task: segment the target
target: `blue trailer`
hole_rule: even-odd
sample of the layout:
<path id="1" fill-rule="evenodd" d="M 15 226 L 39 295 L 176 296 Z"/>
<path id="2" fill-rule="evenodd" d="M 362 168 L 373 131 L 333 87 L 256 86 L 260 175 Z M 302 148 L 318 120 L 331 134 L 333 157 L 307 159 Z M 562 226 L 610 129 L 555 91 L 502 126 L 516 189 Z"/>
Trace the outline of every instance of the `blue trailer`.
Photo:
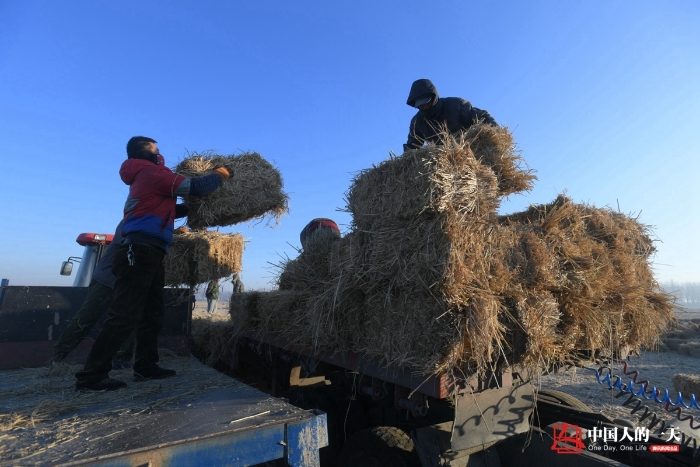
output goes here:
<path id="1" fill-rule="evenodd" d="M 44 366 L 52 355 L 54 343 L 86 297 L 88 280 L 109 236 L 103 235 L 86 243 L 83 258 L 69 258 L 61 269 L 62 274 L 70 274 L 71 261 L 82 260 L 74 287 L 11 286 L 6 278 L 0 286 L 0 467 L 48 465 L 55 466 L 246 466 L 259 465 L 319 466 L 319 449 L 328 445 L 327 415 L 319 410 L 304 410 L 219 373 L 190 356 L 191 289 L 165 289 L 166 319 L 158 342 L 165 355 L 164 366 L 178 369 L 177 377 L 129 384 L 127 388 L 112 392 L 80 393 L 74 390 L 74 372 L 89 350 L 91 339 L 87 339 L 73 351 L 65 363 L 49 368 Z M 114 370 L 112 376 L 129 382 L 132 370 Z M 99 321 L 89 336 L 94 337 L 99 327 Z"/>
<path id="2" fill-rule="evenodd" d="M 7 370 L 0 372 L 1 415 L 0 450 L 0 466 L 58 465 L 68 466 L 251 466 L 279 459 L 294 467 L 319 466 L 319 449 L 328 444 L 325 414 L 318 411 L 303 410 L 234 380 L 229 384 L 221 380 L 225 375 L 214 376 L 211 387 L 202 388 L 197 385 L 217 371 L 203 365 L 191 357 L 171 357 L 166 362 L 186 369 L 172 379 L 129 384 L 127 388 L 113 392 L 79 394 L 70 390 L 65 384 L 72 384 L 72 374 L 53 375 L 49 372 L 43 375 L 35 369 Z M 47 403 L 63 407 L 65 412 L 49 419 L 41 419 Z M 56 386 L 56 391 L 36 392 L 37 378 L 46 378 L 45 385 Z M 24 411 L 30 416 L 39 417 L 36 421 L 21 417 L 20 406 L 37 408 Z M 33 392 L 34 402 L 27 400 L 27 392 Z M 201 365 L 202 369 L 192 370 L 193 365 Z"/>

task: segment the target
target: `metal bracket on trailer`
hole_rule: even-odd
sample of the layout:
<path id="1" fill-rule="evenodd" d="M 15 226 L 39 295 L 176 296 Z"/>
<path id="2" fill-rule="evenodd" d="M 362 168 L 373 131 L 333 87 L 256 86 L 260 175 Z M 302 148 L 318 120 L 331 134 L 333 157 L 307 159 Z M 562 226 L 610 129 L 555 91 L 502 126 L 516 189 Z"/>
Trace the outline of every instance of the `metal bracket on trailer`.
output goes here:
<path id="1" fill-rule="evenodd" d="M 466 393 L 456 396 L 455 419 L 453 426 L 451 443 L 453 451 L 463 451 L 481 445 L 486 445 L 529 430 L 529 420 L 534 408 L 534 387 L 529 383 L 524 383 L 516 386 L 491 389 L 476 393 Z"/>
<path id="2" fill-rule="evenodd" d="M 482 391 L 463 393 L 456 397 L 455 422 L 448 422 L 416 429 L 412 433 L 415 446 L 424 466 L 457 465 L 467 465 L 470 456 L 478 456 L 483 465 L 493 465 L 486 462 L 497 455 L 489 447 L 505 439 L 526 432 L 530 429 L 529 420 L 534 407 L 534 389 L 530 383 L 523 383 L 515 386 L 487 389 Z"/>

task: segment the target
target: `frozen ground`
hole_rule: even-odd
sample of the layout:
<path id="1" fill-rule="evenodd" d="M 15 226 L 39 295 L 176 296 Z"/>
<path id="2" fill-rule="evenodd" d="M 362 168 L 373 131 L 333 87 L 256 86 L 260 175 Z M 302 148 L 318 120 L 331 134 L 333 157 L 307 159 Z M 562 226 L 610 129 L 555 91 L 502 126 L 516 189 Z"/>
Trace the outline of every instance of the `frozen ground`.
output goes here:
<path id="1" fill-rule="evenodd" d="M 630 413 L 630 409 L 622 406 L 622 402 L 627 400 L 627 395 L 619 398 L 614 397 L 619 391 L 609 389 L 607 385 L 598 384 L 594 371 L 581 368 L 574 368 L 567 371 L 544 376 L 538 383 L 541 388 L 558 390 L 574 396 L 589 406 L 593 411 L 602 413 L 613 419 L 618 418 L 628 420 L 636 425 L 638 421 L 636 417 Z M 698 375 L 700 371 L 700 358 L 682 354 L 676 351 L 646 351 L 637 356 L 631 357 L 628 362 L 628 372 L 638 371 L 637 381 L 649 380 L 649 388 L 655 387 L 663 393 L 667 388 L 675 403 L 677 394 L 674 390 L 672 380 L 675 375 L 681 373 Z M 678 316 L 681 323 L 700 318 L 700 308 L 683 312 L 678 312 Z M 671 419 L 675 415 L 664 411 L 662 404 L 649 401 L 646 405 L 664 419 Z M 624 376 L 623 382 L 628 383 L 635 375 L 623 375 L 623 366 L 618 364 L 614 368 L 614 373 Z M 696 418 L 700 417 L 700 410 L 687 410 Z M 689 396 L 684 394 L 685 402 L 689 403 Z M 695 396 L 700 399 L 700 393 Z"/>

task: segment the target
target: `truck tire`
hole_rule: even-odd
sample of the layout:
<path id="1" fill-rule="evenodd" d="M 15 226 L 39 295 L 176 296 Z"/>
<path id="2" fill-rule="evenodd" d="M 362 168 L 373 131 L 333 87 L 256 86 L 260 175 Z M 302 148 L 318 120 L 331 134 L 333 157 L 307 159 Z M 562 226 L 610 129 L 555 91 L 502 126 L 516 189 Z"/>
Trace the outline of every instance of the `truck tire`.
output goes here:
<path id="1" fill-rule="evenodd" d="M 537 393 L 537 398 L 538 404 L 541 402 L 552 404 L 556 404 L 586 412 L 592 412 L 592 410 L 584 403 L 575 397 L 557 390 L 539 390 Z"/>
<path id="2" fill-rule="evenodd" d="M 563 392 L 555 390 L 539 390 L 537 395 L 535 411 L 533 412 L 531 421 L 532 425 L 542 428 L 557 422 L 567 421 L 577 424 L 584 424 L 591 421 L 591 418 L 596 416 L 587 405 L 576 398 Z"/>
<path id="3" fill-rule="evenodd" d="M 403 431 L 395 427 L 383 426 L 364 430 L 355 434 L 345 444 L 338 457 L 338 467 L 383 467 L 387 466 L 398 467 L 421 467 L 421 461 L 415 449 L 412 439 Z"/>

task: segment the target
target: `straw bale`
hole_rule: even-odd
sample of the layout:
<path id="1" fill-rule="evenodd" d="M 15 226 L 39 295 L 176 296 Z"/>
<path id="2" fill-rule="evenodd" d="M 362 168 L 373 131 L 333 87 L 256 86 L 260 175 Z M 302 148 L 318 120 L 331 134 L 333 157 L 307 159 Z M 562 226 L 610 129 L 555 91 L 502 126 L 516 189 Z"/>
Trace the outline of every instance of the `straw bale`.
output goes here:
<path id="1" fill-rule="evenodd" d="M 261 292 L 255 291 L 250 291 L 239 293 L 233 293 L 229 300 L 229 314 L 235 328 L 247 329 L 257 327 L 260 321 L 259 315 L 257 311 L 257 303 L 260 297 Z"/>
<path id="2" fill-rule="evenodd" d="M 533 183 L 537 178 L 522 158 L 521 154 L 516 145 L 510 132 L 507 128 L 484 125 L 474 125 L 466 133 L 455 137 L 455 145 L 462 146 L 468 144 L 477 159 L 483 164 L 492 168 L 498 180 L 498 196 L 505 196 L 526 191 L 530 191 L 533 187 Z"/>
<path id="3" fill-rule="evenodd" d="M 562 361 L 563 349 L 563 337 L 558 328 L 561 318 L 561 313 L 558 302 L 551 292 L 532 289 L 522 289 L 522 294 L 510 294 L 514 299 L 513 307 L 516 313 L 516 320 L 520 331 L 525 337 L 511 341 L 515 355 L 520 354 L 517 360 L 526 365 L 544 368 L 549 368 L 553 363 Z"/>
<path id="4" fill-rule="evenodd" d="M 213 231 L 195 232 L 191 231 L 186 233 L 175 235 L 173 239 L 173 243 L 164 259 L 165 275 L 165 284 L 171 286 L 177 286 L 183 284 L 192 286 L 229 276 L 242 270 L 242 255 L 246 240 L 239 234 L 226 234 Z"/>
<path id="5" fill-rule="evenodd" d="M 326 281 L 330 276 L 330 265 L 333 260 L 331 252 L 333 243 L 340 240 L 322 233 L 318 234 L 314 233 L 307 242 L 306 248 L 299 251 L 299 256 L 295 259 L 286 258 L 282 263 L 276 266 L 280 271 L 278 279 L 278 287 L 282 290 L 294 289 L 303 290 L 318 287 L 319 281 Z"/>
<path id="6" fill-rule="evenodd" d="M 193 341 L 197 343 L 199 350 L 203 352 L 205 365 L 213 366 L 220 360 L 227 361 L 233 351 L 235 338 L 235 323 L 226 315 L 219 315 L 207 313 L 197 312 L 192 314 L 191 334 Z"/>
<path id="7" fill-rule="evenodd" d="M 262 293 L 257 304 L 257 316 L 259 316 L 259 322 L 257 330 L 264 332 L 278 332 L 283 331 L 286 336 L 291 338 L 296 341 L 295 334 L 292 330 L 297 328 L 299 311 L 304 309 L 309 298 L 302 294 L 292 291 L 285 291 L 281 290 Z"/>
<path id="8" fill-rule="evenodd" d="M 319 243 L 280 263 L 279 291 L 267 293 L 258 300 L 257 312 L 262 318 L 257 328 L 266 332 L 278 332 L 297 345 L 319 351 L 352 351 L 376 360 L 380 365 L 405 367 L 424 375 L 446 371 L 483 372 L 502 364 L 522 364 L 537 370 L 574 359 L 577 350 L 614 350 L 626 346 L 653 346 L 672 320 L 672 300 L 654 281 L 649 262 L 654 250 L 648 227 L 627 215 L 576 203 L 562 195 L 548 205 L 533 206 L 521 213 L 496 217 L 498 197 L 528 187 L 533 178 L 513 161 L 511 135 L 482 129 L 438 145 L 408 152 L 357 175 L 348 193 L 348 210 L 354 215 L 351 231 L 339 241 Z"/>
<path id="9" fill-rule="evenodd" d="M 350 189 L 346 194 L 347 210 L 353 214 L 353 222 L 359 229 L 368 229 L 376 222 L 387 218 L 414 219 L 421 215 L 432 215 L 448 211 L 456 213 L 462 218 L 467 215 L 488 217 L 493 216 L 500 203 L 499 197 L 530 189 L 535 178 L 531 171 L 522 167 L 521 160 L 512 143 L 512 138 L 507 129 L 487 126 L 476 126 L 466 134 L 443 135 L 440 145 L 428 145 L 416 150 L 411 150 L 398 157 L 392 157 L 376 166 L 359 172 L 354 178 Z"/>
<path id="10" fill-rule="evenodd" d="M 687 342 L 681 343 L 678 347 L 678 352 L 682 354 L 688 355 L 694 357 L 700 357 L 700 342 Z"/>
<path id="11" fill-rule="evenodd" d="M 695 395 L 697 399 L 700 398 L 700 375 L 696 374 L 677 374 L 672 379 L 674 388 L 676 392 L 681 392 L 685 400 L 689 399 L 691 395 Z"/>
<path id="12" fill-rule="evenodd" d="M 281 272 L 278 282 L 280 290 L 267 293 L 259 299 L 258 313 L 264 321 L 260 328 L 267 332 L 282 331 L 285 337 L 293 343 L 307 347 L 312 347 L 318 351 L 336 348 L 346 349 L 351 345 L 352 336 L 346 332 L 345 326 L 355 318 L 362 310 L 364 296 L 358 287 L 358 276 L 352 273 L 351 253 L 357 246 L 354 241 L 355 236 L 351 234 L 342 239 L 320 236 L 313 241 L 308 242 L 297 258 L 284 260 L 278 266 Z"/>
<path id="13" fill-rule="evenodd" d="M 274 220 L 276 225 L 279 221 L 280 217 L 288 212 L 288 196 L 283 190 L 283 181 L 279 171 L 258 153 L 246 153 L 239 155 L 220 155 L 209 152 L 198 153 L 193 152 L 176 166 L 175 172 L 190 178 L 199 177 L 210 174 L 217 167 L 226 167 L 232 175 L 215 192 L 203 197 L 186 197 L 185 201 L 190 208 L 188 216 L 188 225 L 192 228 L 198 229 L 203 227 L 228 226 L 253 219 Z"/>
<path id="14" fill-rule="evenodd" d="M 509 361 L 544 368 L 555 363 L 570 361 L 578 349 L 600 350 L 624 346 L 653 346 L 671 318 L 671 304 L 653 279 L 647 260 L 652 251 L 647 227 L 619 213 L 574 203 L 563 196 L 549 205 L 532 207 L 526 212 L 503 217 L 496 223 L 478 221 L 457 223 L 454 213 L 412 220 L 386 219 L 373 225 L 373 229 L 351 232 L 344 239 L 305 253 L 281 266 L 287 282 L 286 302 L 295 304 L 276 316 L 279 322 L 266 330 L 282 332 L 300 345 L 321 349 L 351 350 L 373 358 L 385 365 L 400 365 L 428 374 L 459 367 L 485 370 L 507 355 Z"/>
<path id="15" fill-rule="evenodd" d="M 520 233 L 519 251 L 511 256 L 511 265 L 519 276 L 519 283 L 538 290 L 550 292 L 557 301 L 562 315 L 559 331 L 563 338 L 563 349 L 570 353 L 575 349 L 618 349 L 626 344 L 635 347 L 655 345 L 661 335 L 673 322 L 672 297 L 664 292 L 655 280 L 648 261 L 654 250 L 648 227 L 627 216 L 609 209 L 574 203 L 564 196 L 559 196 L 554 202 L 547 205 L 532 206 L 524 212 L 502 217 L 499 221 Z"/>

